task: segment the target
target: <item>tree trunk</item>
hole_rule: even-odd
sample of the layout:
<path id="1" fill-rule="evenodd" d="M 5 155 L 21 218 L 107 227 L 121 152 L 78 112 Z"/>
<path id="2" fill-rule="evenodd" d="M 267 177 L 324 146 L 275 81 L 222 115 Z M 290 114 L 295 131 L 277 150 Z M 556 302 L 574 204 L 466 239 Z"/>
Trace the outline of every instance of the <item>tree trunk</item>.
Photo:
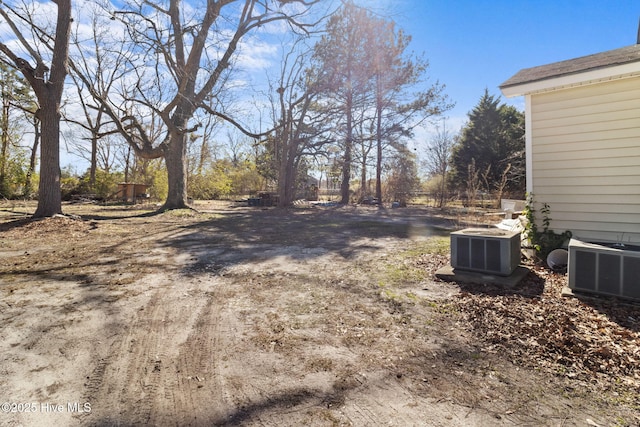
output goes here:
<path id="1" fill-rule="evenodd" d="M 90 172 L 90 179 L 89 183 L 92 189 L 95 185 L 96 181 L 97 157 L 97 145 L 98 139 L 96 135 L 94 134 L 91 139 L 91 149 Z"/>
<path id="2" fill-rule="evenodd" d="M 171 136 L 171 140 L 164 152 L 164 157 L 166 165 L 168 177 L 168 190 L 167 199 L 161 210 L 181 209 L 188 208 L 187 201 L 187 186 L 186 137 L 184 134 L 176 134 Z"/>
<path id="3" fill-rule="evenodd" d="M 361 187 L 360 191 L 361 195 L 359 199 L 364 200 L 367 195 L 368 191 L 367 178 L 367 167 L 366 163 L 367 157 L 363 149 L 363 158 L 361 164 Z"/>
<path id="4" fill-rule="evenodd" d="M 347 134 L 346 137 L 344 155 L 342 169 L 341 196 L 341 204 L 349 204 L 350 188 L 350 179 L 352 155 L 353 135 L 353 95 L 350 91 L 347 95 L 345 108 L 346 112 L 346 130 Z"/>
<path id="5" fill-rule="evenodd" d="M 441 176 L 440 193 L 439 208 L 443 208 L 444 207 L 445 195 L 447 189 L 446 186 L 446 173 L 443 173 Z"/>
<path id="6" fill-rule="evenodd" d="M 351 161 L 351 141 L 350 137 L 347 137 L 343 161 L 342 172 L 342 180 L 340 188 L 341 198 L 340 204 L 348 204 L 350 200 L 350 183 Z"/>
<path id="7" fill-rule="evenodd" d="M 0 196 L 7 197 L 9 194 L 3 194 L 7 188 L 6 181 L 6 167 L 8 159 L 9 130 L 9 120 L 10 106 L 9 99 L 4 97 L 4 89 L 3 92 L 3 104 L 1 121 L 2 121 L 1 129 L 2 131 L 0 157 Z"/>
<path id="8" fill-rule="evenodd" d="M 381 103 L 379 100 L 378 105 L 376 128 L 377 153 L 376 162 L 376 197 L 378 201 L 380 207 L 382 207 L 382 186 L 381 182 L 382 166 L 382 126 L 381 122 L 382 118 L 382 112 Z"/>
<path id="9" fill-rule="evenodd" d="M 61 193 L 60 180 L 61 176 L 60 165 L 59 140 L 60 126 L 60 115 L 58 109 L 58 101 L 54 99 L 41 98 L 45 100 L 39 112 L 39 116 L 42 130 L 41 138 L 40 159 L 40 173 L 38 203 L 34 218 L 48 217 L 62 213 L 61 202 Z"/>
<path id="10" fill-rule="evenodd" d="M 205 163 L 209 155 L 208 142 L 208 138 L 205 132 L 202 137 L 202 143 L 200 147 L 200 151 L 199 155 L 198 164 L 196 170 L 196 175 L 202 175 L 203 170 L 205 166 Z"/>
<path id="11" fill-rule="evenodd" d="M 60 115 L 59 107 L 64 87 L 65 79 L 68 73 L 68 58 L 71 17 L 71 0 L 56 0 L 57 11 L 55 34 L 51 39 L 53 43 L 49 64 L 46 66 L 39 54 L 35 54 L 35 48 L 27 46 L 26 41 L 28 37 L 24 37 L 16 26 L 10 25 L 20 43 L 26 48 L 21 51 L 30 54 L 35 63 L 35 67 L 27 60 L 18 56 L 4 44 L 0 43 L 1 48 L 5 62 L 8 57 L 22 73 L 29 83 L 38 99 L 39 108 L 38 113 L 42 129 L 40 175 L 38 206 L 34 214 L 35 218 L 51 216 L 62 213 L 60 181 L 61 176 L 59 147 Z M 32 16 L 19 18 L 27 23 L 31 21 Z"/>
<path id="12" fill-rule="evenodd" d="M 295 141 L 282 142 L 278 180 L 278 207 L 284 207 L 288 206 L 294 201 L 295 193 L 297 171 L 296 164 L 296 156 L 298 145 Z M 289 139 L 293 139 L 290 135 Z M 282 137 L 287 139 L 287 136 Z"/>
<path id="13" fill-rule="evenodd" d="M 289 147 L 286 162 L 287 183 L 286 190 L 286 206 L 291 205 L 295 198 L 296 194 L 297 172 L 298 174 L 297 161 L 297 154 L 296 156 L 298 146 L 297 142 L 292 141 Z"/>
<path id="14" fill-rule="evenodd" d="M 132 150 L 130 145 L 128 145 L 127 148 L 127 152 L 125 158 L 124 180 L 126 183 L 130 182 L 129 178 L 130 174 L 130 169 L 131 169 L 130 165 L 131 159 L 131 152 Z"/>
<path id="15" fill-rule="evenodd" d="M 285 126 L 279 135 L 276 135 L 274 143 L 275 144 L 274 153 L 276 157 L 276 164 L 278 164 L 278 176 L 277 183 L 278 203 L 278 207 L 286 207 L 288 203 L 287 199 L 288 187 L 288 149 L 287 151 L 289 135 L 289 126 Z"/>
<path id="16" fill-rule="evenodd" d="M 33 173 L 35 173 L 38 148 L 41 139 L 40 124 L 38 119 L 34 116 L 34 140 L 30 156 L 29 168 L 27 172 L 25 180 L 24 195 L 25 198 L 29 198 L 32 194 L 31 190 Z"/>

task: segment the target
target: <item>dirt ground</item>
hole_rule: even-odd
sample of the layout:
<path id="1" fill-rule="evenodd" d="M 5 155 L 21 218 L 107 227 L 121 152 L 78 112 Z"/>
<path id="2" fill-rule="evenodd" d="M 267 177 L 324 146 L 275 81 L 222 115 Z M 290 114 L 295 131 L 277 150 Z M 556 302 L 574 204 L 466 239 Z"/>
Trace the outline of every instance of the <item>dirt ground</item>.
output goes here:
<path id="1" fill-rule="evenodd" d="M 430 208 L 321 207 L 284 210 L 247 207 L 231 202 L 196 202 L 197 212 L 184 210 L 157 214 L 151 208 L 81 204 L 64 205 L 66 216 L 31 222 L 34 204 L 3 202 L 0 213 L 0 426 L 109 426 L 113 425 L 204 426 L 640 426 L 640 306 L 622 302 L 560 297 L 566 277 L 531 265 L 529 276 L 514 290 L 437 281 L 433 272 L 449 262 L 448 232 L 476 220 L 457 214 L 445 216 Z"/>

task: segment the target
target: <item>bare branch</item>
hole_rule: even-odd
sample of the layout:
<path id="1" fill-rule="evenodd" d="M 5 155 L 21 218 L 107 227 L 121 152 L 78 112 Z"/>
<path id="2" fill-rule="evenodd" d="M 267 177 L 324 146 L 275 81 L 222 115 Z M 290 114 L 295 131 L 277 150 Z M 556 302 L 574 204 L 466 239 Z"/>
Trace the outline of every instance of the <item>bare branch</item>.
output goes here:
<path id="1" fill-rule="evenodd" d="M 255 133 L 248 130 L 241 124 L 229 116 L 221 112 L 215 110 L 205 104 L 199 106 L 208 113 L 214 116 L 218 117 L 231 124 L 245 135 L 257 139 L 267 136 L 276 129 L 271 129 L 265 132 L 259 133 Z"/>
<path id="2" fill-rule="evenodd" d="M 20 17 L 20 14 L 4 2 L 0 0 L 0 15 L 4 18 L 16 37 L 17 37 L 21 44 L 38 63 L 44 62 L 39 54 L 24 37 L 22 33 L 7 12 L 8 10 Z M 7 54 L 7 56 L 12 57 L 13 62 L 18 56 L 12 53 L 4 44 L 0 43 L 3 53 Z"/>

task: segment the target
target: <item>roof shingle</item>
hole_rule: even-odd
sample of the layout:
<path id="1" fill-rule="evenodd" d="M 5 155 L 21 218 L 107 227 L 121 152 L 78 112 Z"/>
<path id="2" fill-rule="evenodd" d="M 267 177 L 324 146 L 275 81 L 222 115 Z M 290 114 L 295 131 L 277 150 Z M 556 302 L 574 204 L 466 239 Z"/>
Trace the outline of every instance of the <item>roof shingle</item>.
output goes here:
<path id="1" fill-rule="evenodd" d="M 582 72 L 640 61 L 640 44 L 637 44 L 621 48 L 591 55 L 549 64 L 520 70 L 513 76 L 499 86 L 501 89 L 539 81 Z"/>

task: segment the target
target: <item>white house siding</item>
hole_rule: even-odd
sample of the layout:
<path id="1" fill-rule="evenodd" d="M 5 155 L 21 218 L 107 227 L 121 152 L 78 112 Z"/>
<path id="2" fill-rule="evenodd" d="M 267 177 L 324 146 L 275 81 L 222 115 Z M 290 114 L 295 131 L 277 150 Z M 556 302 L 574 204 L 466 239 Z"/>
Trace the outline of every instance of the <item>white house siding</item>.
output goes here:
<path id="1" fill-rule="evenodd" d="M 531 181 L 529 186 L 539 209 L 544 201 L 550 205 L 551 228 L 559 232 L 569 230 L 579 239 L 640 243 L 640 77 L 623 79 L 530 95 L 531 115 L 529 133 L 531 160 Z"/>

